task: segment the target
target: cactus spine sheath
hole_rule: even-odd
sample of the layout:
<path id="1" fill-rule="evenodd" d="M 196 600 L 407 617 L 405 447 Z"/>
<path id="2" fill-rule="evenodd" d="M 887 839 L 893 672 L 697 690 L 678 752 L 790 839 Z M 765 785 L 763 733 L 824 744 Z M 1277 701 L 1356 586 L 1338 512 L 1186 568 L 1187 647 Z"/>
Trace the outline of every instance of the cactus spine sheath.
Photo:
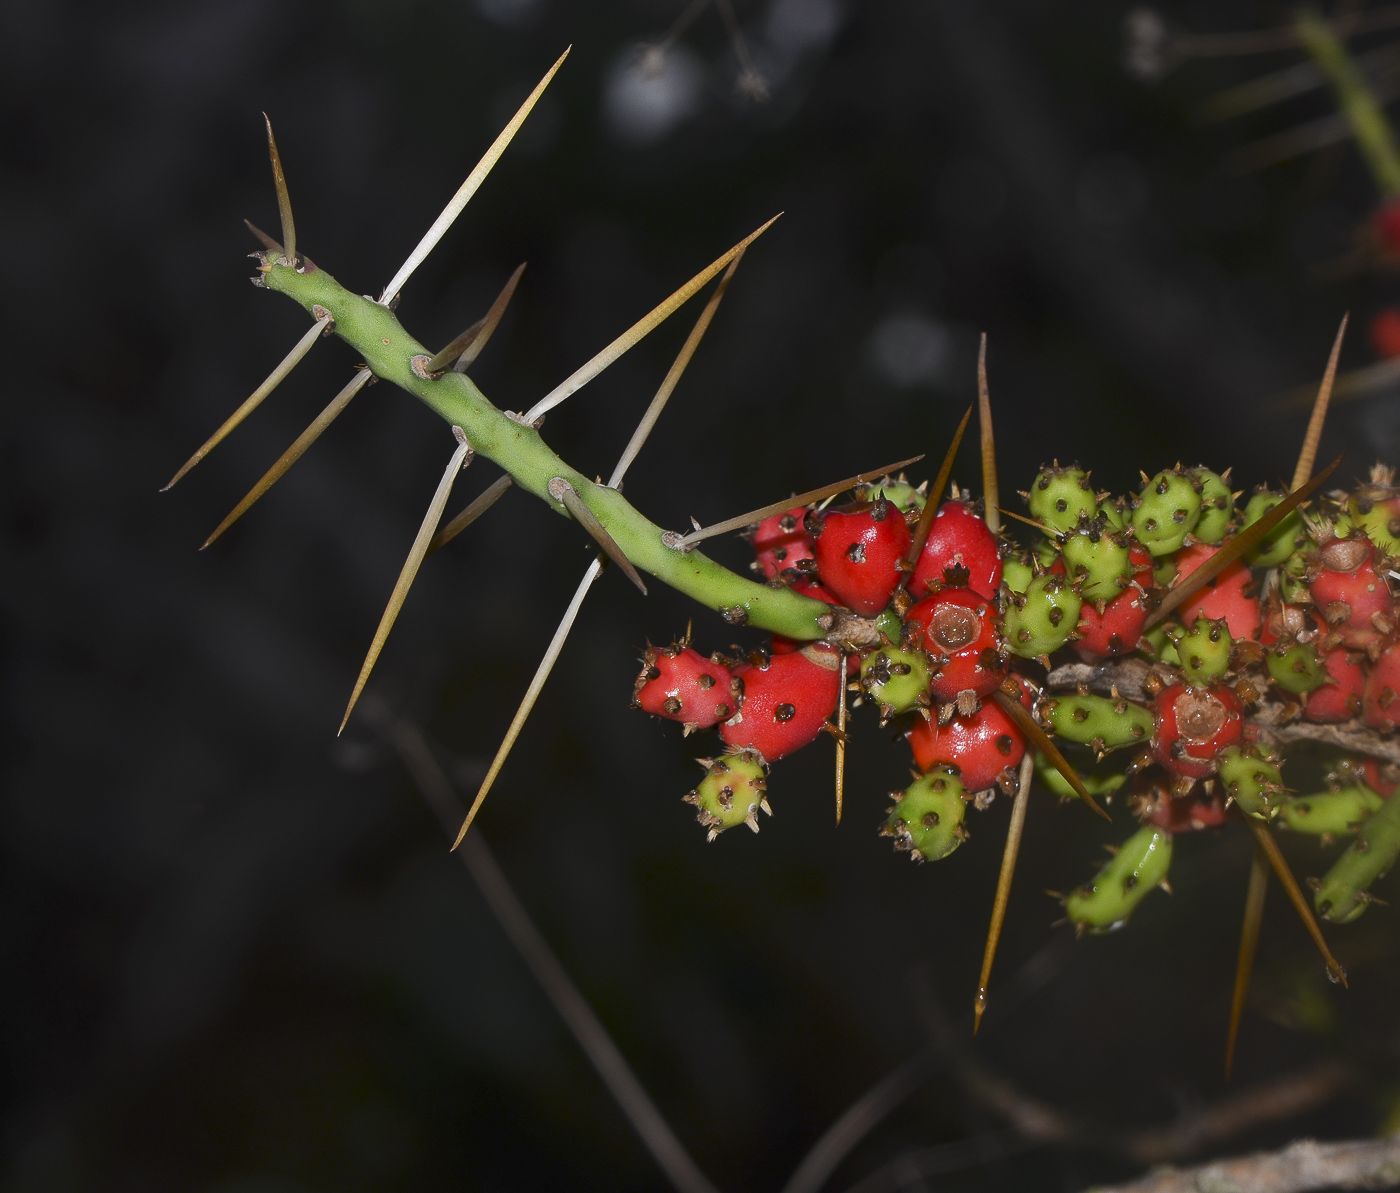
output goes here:
<path id="1" fill-rule="evenodd" d="M 415 369 L 433 355 L 408 334 L 391 311 L 344 288 L 329 274 L 308 264 L 302 271 L 274 261 L 262 276 L 266 287 L 291 297 L 310 312 L 316 305 L 331 313 L 336 334 L 360 353 L 375 374 L 416 396 L 448 422 L 463 429 L 475 451 L 506 469 L 516 484 L 546 501 L 556 512 L 568 517 L 564 504 L 549 493 L 549 482 L 562 477 L 635 565 L 710 608 L 729 613 L 729 617 L 794 639 L 809 640 L 824 636 L 816 620 L 829 610 L 823 603 L 785 589 L 770 588 L 742 578 L 697 551 L 677 551 L 662 544 L 662 530 L 639 513 L 617 491 L 595 483 L 563 462 L 544 442 L 536 430 L 514 421 L 489 402 L 468 376 L 449 371 L 437 377 L 423 376 Z"/>

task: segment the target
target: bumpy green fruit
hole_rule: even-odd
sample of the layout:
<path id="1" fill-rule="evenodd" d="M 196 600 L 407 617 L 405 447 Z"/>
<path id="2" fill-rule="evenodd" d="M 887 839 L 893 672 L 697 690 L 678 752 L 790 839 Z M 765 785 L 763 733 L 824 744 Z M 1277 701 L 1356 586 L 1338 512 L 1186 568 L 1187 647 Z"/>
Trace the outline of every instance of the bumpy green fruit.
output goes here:
<path id="1" fill-rule="evenodd" d="M 1120 497 L 1108 497 L 1099 503 L 1098 510 L 1098 516 L 1104 519 L 1109 526 L 1116 530 L 1123 530 L 1130 525 L 1130 511 L 1125 500 Z"/>
<path id="2" fill-rule="evenodd" d="M 1296 797 L 1285 802 L 1280 813 L 1280 822 L 1290 830 L 1315 835 L 1343 836 L 1353 834 L 1361 824 L 1386 801 L 1365 785 L 1357 784 L 1334 791 L 1327 791 L 1312 795 Z"/>
<path id="3" fill-rule="evenodd" d="M 1269 567 L 1283 564 L 1307 538 L 1298 512 L 1294 510 L 1251 552 L 1246 553 L 1246 561 L 1253 566 Z M 1284 500 L 1283 495 L 1271 493 L 1266 490 L 1257 490 L 1246 505 L 1243 517 L 1245 528 L 1251 525 Z"/>
<path id="4" fill-rule="evenodd" d="M 706 776 L 697 788 L 685 797 L 685 801 L 697 807 L 697 820 L 709 830 L 708 839 L 712 841 L 723 831 L 744 823 L 755 832 L 759 831 L 757 816 L 759 810 L 772 815 L 766 800 L 766 772 L 758 752 L 745 749 L 715 758 L 708 766 Z"/>
<path id="5" fill-rule="evenodd" d="M 954 851 L 968 835 L 963 825 L 965 813 L 965 793 L 961 781 L 949 771 L 939 768 L 921 777 L 902 793 L 881 833 L 895 838 L 895 849 L 911 852 L 914 860 L 939 860 Z"/>
<path id="6" fill-rule="evenodd" d="M 1160 624 L 1144 632 L 1143 637 L 1151 645 L 1154 656 L 1158 661 L 1166 663 L 1172 666 L 1180 666 L 1180 661 L 1175 645 L 1169 637 L 1166 625 Z"/>
<path id="7" fill-rule="evenodd" d="M 1043 538 L 1036 542 L 1032 550 L 1034 558 L 1044 570 L 1050 569 L 1059 557 L 1059 546 L 1057 541 Z"/>
<path id="8" fill-rule="evenodd" d="M 1152 478 L 1137 499 L 1133 514 L 1133 525 L 1136 536 L 1152 555 L 1157 556 L 1174 552 L 1182 546 L 1186 535 L 1192 531 L 1200 515 L 1202 499 L 1189 476 L 1177 471 L 1162 471 Z"/>
<path id="9" fill-rule="evenodd" d="M 1109 750 L 1146 742 L 1152 735 L 1154 718 L 1151 710 L 1123 699 L 1118 700 L 1089 694 L 1073 694 L 1042 700 L 1038 706 L 1038 713 L 1056 735 L 1081 744 L 1101 743 L 1102 748 Z"/>
<path id="10" fill-rule="evenodd" d="M 861 683 L 866 694 L 880 705 L 882 715 L 887 716 L 929 703 L 929 672 L 927 658 L 922 652 L 886 647 L 868 656 L 861 664 Z"/>
<path id="11" fill-rule="evenodd" d="M 1004 617 L 1003 630 L 1009 650 L 1021 657 L 1031 658 L 1051 653 L 1063 645 L 1077 625 L 1082 601 L 1062 575 L 1052 574 L 1033 579 L 1024 594 L 1012 594 Z"/>
<path id="12" fill-rule="evenodd" d="M 1022 559 L 1014 555 L 1006 558 L 1003 562 L 1002 581 L 1011 592 L 1018 593 L 1024 593 L 1034 576 L 1033 568 Z"/>
<path id="13" fill-rule="evenodd" d="M 1032 518 L 1061 533 L 1069 530 L 1077 524 L 1081 515 L 1093 517 L 1097 510 L 1097 500 L 1090 484 L 1088 474 L 1076 468 L 1062 469 L 1054 466 L 1044 469 L 1037 475 L 1027 496 Z"/>
<path id="14" fill-rule="evenodd" d="M 1122 926 L 1142 899 L 1165 879 L 1170 865 L 1173 843 L 1171 833 L 1145 826 L 1127 840 L 1089 886 L 1078 888 L 1065 899 L 1066 914 L 1081 932 L 1104 933 Z"/>
<path id="15" fill-rule="evenodd" d="M 1175 577 L 1178 569 L 1175 559 L 1170 554 L 1156 558 L 1153 567 L 1153 582 L 1158 587 L 1167 587 Z"/>
<path id="16" fill-rule="evenodd" d="M 887 477 L 883 480 L 860 488 L 860 500 L 874 502 L 882 492 L 887 502 L 902 512 L 921 512 L 925 504 L 925 496 L 904 480 L 892 480 Z"/>
<path id="17" fill-rule="evenodd" d="M 1067 573 L 1077 585 L 1082 598 L 1093 601 L 1110 601 L 1122 592 L 1132 572 L 1127 544 L 1110 531 L 1104 520 L 1083 518 L 1074 530 L 1062 540 L 1061 547 Z"/>
<path id="18" fill-rule="evenodd" d="M 874 619 L 875 628 L 885 642 L 895 645 L 901 641 L 903 622 L 898 612 L 892 607 L 888 607 Z"/>
<path id="19" fill-rule="evenodd" d="M 1400 555 L 1400 518 L 1396 514 L 1393 501 L 1376 502 L 1353 498 L 1350 508 L 1356 524 L 1361 526 L 1375 545 L 1387 555 L 1392 556 Z"/>
<path id="20" fill-rule="evenodd" d="M 1370 901 L 1369 887 L 1387 873 L 1400 851 L 1400 800 L 1392 796 L 1361 826 L 1356 839 L 1342 855 L 1317 887 L 1314 902 L 1319 915 L 1335 923 L 1351 922 L 1361 915 Z"/>
<path id="21" fill-rule="evenodd" d="M 1234 512 L 1233 495 L 1227 482 L 1218 474 L 1201 466 L 1188 470 L 1188 474 L 1199 488 L 1202 501 L 1201 512 L 1192 534 L 1198 541 L 1209 544 L 1217 544 L 1223 540 Z"/>
<path id="22" fill-rule="evenodd" d="M 1295 694 L 1307 693 L 1327 682 L 1329 677 L 1318 657 L 1315 644 L 1294 644 L 1280 654 L 1272 650 L 1267 653 L 1265 661 L 1273 682 L 1282 690 Z"/>
<path id="23" fill-rule="evenodd" d="M 1044 754 L 1037 752 L 1034 765 L 1038 781 L 1048 790 L 1062 800 L 1080 798 L 1075 790 Z M 1092 796 L 1109 796 L 1126 782 L 1126 775 L 1120 772 L 1099 774 L 1089 771 L 1079 771 L 1080 780 Z"/>
<path id="24" fill-rule="evenodd" d="M 1244 749 L 1231 745 L 1218 756 L 1218 777 L 1228 795 L 1249 815 L 1269 817 L 1275 814 L 1282 798 L 1283 786 L 1280 771 L 1271 759 L 1265 757 L 1259 747 Z"/>
<path id="25" fill-rule="evenodd" d="M 1196 686 L 1207 686 L 1228 671 L 1232 640 L 1224 619 L 1211 620 L 1202 616 L 1187 631 L 1178 626 L 1169 631 L 1188 682 Z"/>

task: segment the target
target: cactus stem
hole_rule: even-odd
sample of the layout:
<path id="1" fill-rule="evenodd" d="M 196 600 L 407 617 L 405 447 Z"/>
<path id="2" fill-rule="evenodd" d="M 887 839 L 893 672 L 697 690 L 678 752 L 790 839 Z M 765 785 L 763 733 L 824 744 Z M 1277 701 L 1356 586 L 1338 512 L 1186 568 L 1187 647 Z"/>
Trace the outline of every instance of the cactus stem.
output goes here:
<path id="1" fill-rule="evenodd" d="M 987 337 L 985 332 L 981 334 L 978 362 L 979 413 L 984 504 L 984 518 L 989 530 L 995 535 L 1001 530 L 998 483 L 995 452 L 995 444 L 986 363 Z"/>
<path id="2" fill-rule="evenodd" d="M 1290 490 L 1299 488 L 1310 479 L 1322 433 L 1335 380 L 1341 347 L 1349 321 L 1349 313 L 1345 313 L 1342 318 L 1317 395 L 1291 485 Z"/>
<path id="3" fill-rule="evenodd" d="M 562 477 L 556 477 L 549 484 L 549 493 L 562 503 L 572 516 L 595 540 L 613 562 L 617 564 L 643 595 L 647 595 L 647 589 L 635 567 L 599 520 L 584 503 L 572 485 Z"/>
<path id="4" fill-rule="evenodd" d="M 743 257 L 742 249 L 734 258 L 725 272 L 657 391 L 618 461 L 609 481 L 609 488 L 619 488 L 627 471 L 654 427 L 704 335 Z"/>
<path id="5" fill-rule="evenodd" d="M 1267 890 L 1268 857 L 1262 848 L 1256 845 L 1252 860 L 1246 897 L 1225 1053 L 1224 1070 L 1226 1081 L 1231 1077 L 1237 1036 L 1249 986 L 1262 920 Z"/>
<path id="6" fill-rule="evenodd" d="M 918 525 L 904 558 L 905 568 L 899 582 L 899 589 L 905 590 L 929 535 L 931 528 L 949 481 L 957 453 L 972 412 L 970 405 L 961 420 L 941 465 L 934 484 L 930 488 Z"/>
<path id="7" fill-rule="evenodd" d="M 843 682 L 840 686 L 840 691 L 837 707 L 837 731 L 835 735 L 835 822 L 838 827 L 841 822 L 843 810 L 847 733 L 846 735 L 847 709 L 847 684 Z M 840 657 L 839 668 L 841 676 L 845 677 L 847 655 L 843 652 Z"/>
<path id="8" fill-rule="evenodd" d="M 600 557 L 593 562 L 585 573 L 554 635 L 467 814 L 452 846 L 454 852 L 461 843 L 502 768 L 560 654 L 586 596 L 593 583 L 601 573 L 606 561 Z"/>
<path id="9" fill-rule="evenodd" d="M 442 515 L 457 473 L 471 462 L 474 453 L 466 437 L 459 427 L 454 426 L 453 431 L 458 443 L 431 501 L 385 608 L 358 676 L 337 734 L 342 733 L 361 694 L 414 581 Z"/>
<path id="10" fill-rule="evenodd" d="M 571 46 L 559 57 L 488 149 L 401 267 L 385 287 L 378 301 L 380 306 L 388 306 L 412 274 L 434 249 L 491 171 L 570 52 Z"/>
<path id="11" fill-rule="evenodd" d="M 1268 825 L 1252 817 L 1244 817 L 1279 880 L 1322 957 L 1332 980 L 1347 986 L 1347 972 L 1332 955 L 1310 906 L 1302 892 Z"/>
<path id="12" fill-rule="evenodd" d="M 1294 490 L 1281 502 L 1225 544 L 1203 564 L 1165 594 L 1161 602 L 1145 621 L 1144 630 L 1149 630 L 1161 622 L 1175 609 L 1265 538 L 1282 520 L 1321 486 L 1339 465 L 1343 457 L 1339 456 L 1311 481 Z"/>
<path id="13" fill-rule="evenodd" d="M 526 265 L 522 262 L 516 269 L 483 318 L 474 323 L 429 360 L 423 367 L 424 372 L 431 374 L 437 373 L 452 365 L 457 372 L 464 372 L 480 354 L 495 331 L 515 291 Z"/>
<path id="14" fill-rule="evenodd" d="M 209 547 L 286 473 L 343 411 L 362 388 L 375 379 L 374 374 L 365 366 L 358 370 L 352 378 L 223 520 L 201 546 L 200 551 Z"/>
<path id="15" fill-rule="evenodd" d="M 508 473 L 499 478 L 441 529 L 429 545 L 428 555 L 444 546 L 469 526 L 493 506 L 513 483 L 513 479 Z"/>
<path id="16" fill-rule="evenodd" d="M 264 112 L 269 152 L 280 217 L 282 236 L 282 244 L 279 248 L 280 254 L 289 265 L 295 266 L 297 260 L 296 253 L 296 235 L 291 205 L 282 164 L 269 118 Z"/>
<path id="17" fill-rule="evenodd" d="M 780 217 L 781 213 L 773 217 L 691 279 L 557 386 L 527 411 L 522 421 L 528 425 L 560 404 L 601 373 L 668 318 L 769 228 Z"/>
<path id="18" fill-rule="evenodd" d="M 261 404 L 264 400 L 303 358 L 321 335 L 334 325 L 329 313 L 323 312 L 282 361 L 263 382 L 179 469 L 160 492 L 168 491 Z"/>
<path id="19" fill-rule="evenodd" d="M 676 535 L 675 547 L 685 549 L 702 540 L 735 530 L 742 529 L 767 517 L 834 496 L 857 485 L 869 482 L 895 470 L 921 460 L 924 456 L 920 455 L 884 467 L 867 471 L 798 495 L 780 500 L 719 523 L 697 529 L 686 535 Z"/>
<path id="20" fill-rule="evenodd" d="M 977 1034 L 986 1006 L 989 980 L 1001 933 L 1023 832 L 1026 812 L 1034 771 L 1034 754 L 1028 750 L 1022 759 L 1018 779 L 1018 787 L 1012 810 L 984 953 L 974 1005 L 973 1035 Z"/>

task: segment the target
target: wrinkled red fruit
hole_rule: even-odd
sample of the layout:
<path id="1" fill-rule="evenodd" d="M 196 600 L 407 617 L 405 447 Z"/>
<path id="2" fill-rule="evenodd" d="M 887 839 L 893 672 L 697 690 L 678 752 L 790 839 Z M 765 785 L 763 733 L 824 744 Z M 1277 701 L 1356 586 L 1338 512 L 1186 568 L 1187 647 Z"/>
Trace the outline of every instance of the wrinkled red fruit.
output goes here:
<path id="1" fill-rule="evenodd" d="M 642 669 L 635 682 L 633 705 L 646 712 L 684 723 L 691 728 L 709 728 L 733 715 L 739 703 L 731 692 L 731 674 L 728 668 L 703 656 L 688 646 L 674 645 L 668 648 L 649 648 L 644 656 Z"/>
<path id="2" fill-rule="evenodd" d="M 1303 711 L 1306 720 L 1324 723 L 1334 723 L 1348 720 L 1362 713 L 1365 678 L 1361 663 L 1362 656 L 1352 655 L 1343 647 L 1324 653 L 1319 652 L 1319 658 L 1334 683 L 1324 684 L 1307 695 Z"/>
<path id="3" fill-rule="evenodd" d="M 1315 605 L 1334 640 L 1355 651 L 1391 641 L 1395 632 L 1395 606 L 1385 581 L 1372 564 L 1372 545 L 1363 532 L 1354 536 L 1332 541 L 1319 551 L 1322 569 L 1308 587 Z"/>
<path id="4" fill-rule="evenodd" d="M 1366 680 L 1363 693 L 1363 709 L 1366 723 L 1374 727 L 1384 729 L 1400 724 L 1400 646 L 1391 646 L 1381 656 Z"/>
<path id="5" fill-rule="evenodd" d="M 1249 568 L 1237 560 L 1205 585 L 1197 595 L 1184 603 L 1177 615 L 1183 625 L 1192 625 L 1200 615 L 1214 621 L 1224 617 L 1232 638 L 1239 640 L 1254 639 L 1259 629 L 1261 618 L 1258 602 L 1252 592 L 1253 578 Z M 1176 554 L 1177 583 L 1201 566 L 1221 548 L 1204 544 L 1196 544 Z"/>
<path id="6" fill-rule="evenodd" d="M 848 607 L 861 616 L 872 617 L 885 608 L 898 584 L 900 574 L 897 566 L 910 545 L 912 534 L 902 514 L 882 497 L 871 503 L 858 503 L 808 520 L 816 536 L 814 549 L 819 580 Z"/>
<path id="7" fill-rule="evenodd" d="M 743 700 L 738 714 L 720 726 L 721 736 L 728 746 L 754 748 L 770 763 L 812 742 L 835 709 L 840 694 L 839 653 L 823 644 L 812 644 L 790 654 L 773 655 L 766 667 L 745 663 L 735 669 L 734 675 L 743 681 Z"/>
<path id="8" fill-rule="evenodd" d="M 1223 749 L 1240 741 L 1243 725 L 1240 700 L 1233 690 L 1223 685 L 1195 687 L 1178 684 L 1162 689 L 1155 701 L 1155 726 L 1152 745 L 1154 754 L 1162 765 L 1176 774 L 1194 778 L 1207 777 L 1216 771 L 1216 756 Z"/>
<path id="9" fill-rule="evenodd" d="M 961 693 L 970 692 L 980 699 L 998 688 L 1006 672 L 1006 665 L 999 648 L 1001 644 L 995 609 L 988 600 L 969 589 L 948 587 L 915 605 L 905 615 L 905 624 L 917 626 L 917 644 L 929 654 L 931 665 L 930 691 L 935 701 L 944 703 L 958 700 Z"/>
<path id="10" fill-rule="evenodd" d="M 1084 662 L 1096 663 L 1108 658 L 1132 652 L 1141 636 L 1148 611 L 1137 588 L 1129 588 L 1106 605 L 1104 612 L 1101 616 L 1090 601 L 1082 605 L 1077 631 L 1081 637 L 1073 646 Z"/>
<path id="11" fill-rule="evenodd" d="M 1392 359 L 1400 356 L 1400 309 L 1387 307 L 1378 312 L 1372 319 L 1369 329 L 1371 342 L 1376 353 L 1383 359 Z"/>
<path id="12" fill-rule="evenodd" d="M 945 570 L 959 565 L 969 572 L 968 588 L 989 599 L 995 597 L 1001 582 L 1002 564 L 997 541 L 981 518 L 962 502 L 950 501 L 939 508 L 911 578 L 908 590 L 916 599 L 927 594 L 930 586 L 942 583 Z"/>
<path id="13" fill-rule="evenodd" d="M 804 525 L 806 507 L 796 507 L 781 514 L 770 517 L 759 523 L 749 542 L 756 554 L 756 563 L 767 578 L 772 579 L 782 571 L 795 568 L 803 561 L 813 559 L 813 540 Z"/>
<path id="14" fill-rule="evenodd" d="M 1224 798 L 1218 789 L 1214 794 L 1208 795 L 1200 784 L 1194 785 L 1187 795 L 1175 798 L 1171 796 L 1172 781 L 1153 768 L 1138 775 L 1134 780 L 1130 806 L 1137 817 L 1145 823 L 1172 833 L 1195 831 L 1218 826 L 1226 821 L 1228 812 Z"/>
<path id="15" fill-rule="evenodd" d="M 1017 767 L 1025 753 L 1026 743 L 1020 731 L 999 706 L 992 702 L 987 702 L 971 717 L 955 716 L 945 726 L 918 718 L 907 736 L 917 767 L 926 773 L 938 766 L 952 766 L 959 775 L 965 789 L 970 792 L 981 791 L 998 783 L 1003 771 Z M 1029 708 L 1030 699 L 1028 695 L 1023 701 Z"/>

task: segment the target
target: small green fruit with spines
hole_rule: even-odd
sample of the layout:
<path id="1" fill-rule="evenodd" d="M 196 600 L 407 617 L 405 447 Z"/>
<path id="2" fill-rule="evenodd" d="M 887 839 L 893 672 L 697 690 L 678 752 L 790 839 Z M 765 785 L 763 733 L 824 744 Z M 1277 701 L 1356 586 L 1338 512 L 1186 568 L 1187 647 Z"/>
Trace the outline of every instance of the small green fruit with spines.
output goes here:
<path id="1" fill-rule="evenodd" d="M 861 685 L 867 696 L 880 705 L 882 716 L 887 717 L 921 706 L 929 706 L 929 669 L 927 657 L 920 651 L 886 647 L 868 655 L 861 664 Z"/>
<path id="2" fill-rule="evenodd" d="M 1084 517 L 1062 541 L 1061 548 L 1067 574 L 1076 584 L 1083 599 L 1094 601 L 1109 601 L 1121 594 L 1132 573 L 1128 544 L 1114 533 L 1103 519 Z"/>
<path id="3" fill-rule="evenodd" d="M 1372 884 L 1387 873 L 1400 853 L 1400 798 L 1392 796 L 1361 825 L 1356 838 L 1315 888 L 1314 905 L 1319 915 L 1335 923 L 1348 923 L 1359 917 L 1373 899 L 1369 892 Z"/>
<path id="4" fill-rule="evenodd" d="M 1080 932 L 1105 933 L 1123 926 L 1142 899 L 1165 880 L 1169 869 L 1173 847 L 1172 834 L 1146 825 L 1124 843 L 1116 854 L 1100 871 L 1092 883 L 1073 892 L 1065 899 L 1065 914 Z"/>
<path id="5" fill-rule="evenodd" d="M 897 611 L 892 607 L 887 607 L 874 620 L 875 628 L 884 641 L 892 645 L 900 643 L 903 626 L 903 620 Z"/>
<path id="6" fill-rule="evenodd" d="M 1306 540 L 1306 533 L 1299 513 L 1295 510 L 1287 515 L 1253 551 L 1246 553 L 1245 559 L 1251 566 L 1268 567 L 1282 565 Z M 1284 495 L 1273 493 L 1262 487 L 1252 494 L 1243 512 L 1243 521 L 1246 528 L 1256 522 L 1284 500 Z"/>
<path id="7" fill-rule="evenodd" d="M 708 831 L 708 838 L 711 842 L 723 831 L 745 823 L 754 833 L 759 830 L 757 814 L 760 810 L 771 816 L 771 810 L 766 799 L 766 768 L 761 757 L 755 750 L 743 749 L 709 761 L 706 775 L 698 787 L 683 798 L 697 808 L 697 819 Z"/>
<path id="8" fill-rule="evenodd" d="M 1004 617 L 1003 630 L 1008 650 L 1021 657 L 1032 658 L 1051 653 L 1063 646 L 1077 625 L 1082 601 L 1063 575 L 1051 574 L 1033 579 L 1023 594 L 1011 594 Z"/>
<path id="9" fill-rule="evenodd" d="M 964 826 L 966 794 L 959 778 L 948 769 L 938 768 L 918 779 L 900 795 L 881 833 L 895 839 L 895 849 L 910 852 L 914 860 L 939 860 L 957 849 L 968 836 Z"/>
<path id="10" fill-rule="evenodd" d="M 1131 518 L 1131 512 L 1125 499 L 1118 497 L 1104 497 L 1098 504 L 1098 516 L 1104 519 L 1108 526 L 1117 531 L 1122 531 L 1130 526 Z"/>
<path id="11" fill-rule="evenodd" d="M 1355 784 L 1336 790 L 1292 798 L 1283 803 L 1279 816 L 1280 823 L 1290 830 L 1311 835 L 1346 836 L 1355 832 L 1385 801 L 1365 784 Z"/>
<path id="12" fill-rule="evenodd" d="M 1175 552 L 1183 545 L 1185 538 L 1194 528 L 1201 512 L 1202 499 L 1190 475 L 1174 470 L 1164 470 L 1152 478 L 1135 501 L 1132 520 L 1135 535 L 1153 556 L 1159 556 Z"/>
<path id="13" fill-rule="evenodd" d="M 1034 764 L 1037 780 L 1049 791 L 1061 800 L 1078 799 L 1078 794 L 1065 778 L 1043 753 L 1036 752 Z M 1079 775 L 1081 781 L 1092 796 L 1108 797 L 1125 783 L 1127 776 L 1121 772 L 1097 773 L 1087 770 L 1080 770 Z"/>
<path id="14" fill-rule="evenodd" d="M 1201 498 L 1201 511 L 1192 535 L 1198 541 L 1212 545 L 1220 543 L 1224 539 L 1234 513 L 1233 495 L 1226 478 L 1204 467 L 1189 469 L 1188 474 L 1199 487 Z"/>
<path id="15" fill-rule="evenodd" d="M 1087 694 L 1067 694 L 1044 699 L 1036 707 L 1041 719 L 1058 736 L 1077 743 L 1096 746 L 1103 751 L 1147 743 L 1152 735 L 1154 720 L 1152 710 L 1125 700 Z"/>
<path id="16" fill-rule="evenodd" d="M 1300 644 L 1296 643 L 1281 651 L 1272 648 L 1266 653 L 1265 662 L 1274 684 L 1283 690 L 1296 695 L 1305 694 L 1328 682 L 1328 673 L 1318 657 L 1315 643 Z"/>
<path id="17" fill-rule="evenodd" d="M 1151 645 L 1153 656 L 1156 660 L 1172 666 L 1180 666 L 1180 660 L 1174 643 L 1168 635 L 1168 627 L 1164 624 L 1159 624 L 1146 631 L 1141 637 Z"/>
<path id="18" fill-rule="evenodd" d="M 1033 568 L 1024 560 L 1017 555 L 1007 556 L 1003 563 L 1002 583 L 1013 593 L 1024 594 L 1034 576 Z"/>
<path id="19" fill-rule="evenodd" d="M 1268 817 L 1275 815 L 1281 803 L 1284 789 L 1281 774 L 1273 758 L 1265 756 L 1264 747 L 1246 747 L 1232 746 L 1221 752 L 1218 761 L 1218 778 L 1228 795 L 1249 815 Z"/>
<path id="20" fill-rule="evenodd" d="M 858 500 L 874 502 L 882 492 L 887 502 L 903 513 L 921 513 L 925 504 L 925 495 L 901 476 L 897 479 L 885 478 L 880 481 L 860 486 L 857 493 Z"/>
<path id="21" fill-rule="evenodd" d="M 1202 616 L 1187 630 L 1177 625 L 1167 632 L 1174 643 L 1181 667 L 1189 683 L 1195 686 L 1206 686 L 1222 677 L 1228 669 L 1233 642 L 1224 619 L 1212 620 Z"/>
<path id="22" fill-rule="evenodd" d="M 1073 528 L 1083 514 L 1093 518 L 1097 511 L 1097 499 L 1086 472 L 1074 467 L 1061 468 L 1056 464 L 1042 469 L 1035 479 L 1027 495 L 1031 517 L 1061 534 Z"/>

